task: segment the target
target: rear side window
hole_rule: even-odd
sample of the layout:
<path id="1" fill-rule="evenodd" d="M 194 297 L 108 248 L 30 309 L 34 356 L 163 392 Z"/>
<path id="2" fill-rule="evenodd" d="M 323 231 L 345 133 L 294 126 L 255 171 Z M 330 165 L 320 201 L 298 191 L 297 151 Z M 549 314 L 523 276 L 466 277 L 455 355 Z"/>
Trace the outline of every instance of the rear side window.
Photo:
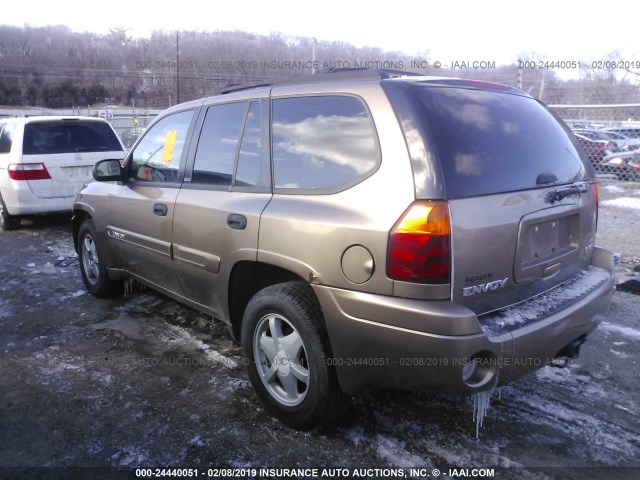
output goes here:
<path id="1" fill-rule="evenodd" d="M 336 191 L 353 185 L 373 172 L 378 166 L 380 157 L 377 144 L 376 132 L 367 110 L 361 100 L 348 96 L 315 96 L 278 99 L 273 100 L 272 115 L 272 151 L 275 189 L 287 189 Z"/>
<path id="2" fill-rule="evenodd" d="M 116 135 L 108 124 L 103 122 L 79 121 L 63 121 L 58 122 L 26 123 L 23 144 L 23 154 L 27 155 L 48 154 L 56 154 L 90 152 L 123 151 Z"/>
<path id="3" fill-rule="evenodd" d="M 12 123 L 6 123 L 4 124 L 0 123 L 0 154 L 10 153 L 12 145 L 16 125 Z"/>
<path id="4" fill-rule="evenodd" d="M 215 105 L 208 108 L 198 143 L 191 184 L 201 184 L 244 187 L 252 187 L 257 186 L 261 170 L 261 144 L 260 103 L 256 101 Z"/>
<path id="5" fill-rule="evenodd" d="M 555 184 L 575 181 L 585 176 L 586 169 L 574 145 L 563 127 L 545 108 L 532 98 L 490 91 L 456 88 L 414 87 L 413 92 L 425 115 L 442 168 L 448 197 L 455 198 L 529 189 L 539 187 L 552 178 Z"/>

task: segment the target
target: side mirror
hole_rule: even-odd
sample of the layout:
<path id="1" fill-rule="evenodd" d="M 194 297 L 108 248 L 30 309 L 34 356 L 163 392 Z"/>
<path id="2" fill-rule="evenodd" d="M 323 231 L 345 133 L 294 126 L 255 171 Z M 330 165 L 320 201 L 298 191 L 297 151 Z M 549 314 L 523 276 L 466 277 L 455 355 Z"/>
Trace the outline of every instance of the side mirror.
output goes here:
<path id="1" fill-rule="evenodd" d="M 97 181 L 101 182 L 112 181 L 122 181 L 124 176 L 123 173 L 123 169 L 120 161 L 116 159 L 106 159 L 97 162 L 94 166 L 93 171 L 93 178 Z"/>

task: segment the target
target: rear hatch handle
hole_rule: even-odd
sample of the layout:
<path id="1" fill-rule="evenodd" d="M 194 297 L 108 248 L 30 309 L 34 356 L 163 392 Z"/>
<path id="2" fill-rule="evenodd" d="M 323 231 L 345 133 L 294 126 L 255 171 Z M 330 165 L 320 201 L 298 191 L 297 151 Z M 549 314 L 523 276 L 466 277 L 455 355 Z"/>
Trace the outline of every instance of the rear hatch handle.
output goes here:
<path id="1" fill-rule="evenodd" d="M 569 186 L 558 189 L 547 194 L 547 201 L 553 204 L 554 202 L 559 201 L 569 196 L 577 194 L 585 193 L 588 191 L 588 187 L 589 183 L 586 181 L 582 182 L 576 182 Z"/>

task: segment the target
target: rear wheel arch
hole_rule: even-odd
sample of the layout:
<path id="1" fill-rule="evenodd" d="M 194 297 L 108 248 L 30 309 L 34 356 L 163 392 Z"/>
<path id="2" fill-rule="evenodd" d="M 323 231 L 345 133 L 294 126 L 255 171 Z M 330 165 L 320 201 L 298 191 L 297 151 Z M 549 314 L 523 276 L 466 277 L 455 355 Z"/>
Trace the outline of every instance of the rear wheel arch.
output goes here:
<path id="1" fill-rule="evenodd" d="M 306 283 L 304 279 L 295 273 L 288 270 L 271 264 L 255 261 L 242 261 L 235 264 L 229 277 L 228 296 L 229 317 L 231 334 L 236 340 L 240 339 L 243 316 L 247 305 L 253 296 L 261 290 L 269 286 L 292 281 Z"/>

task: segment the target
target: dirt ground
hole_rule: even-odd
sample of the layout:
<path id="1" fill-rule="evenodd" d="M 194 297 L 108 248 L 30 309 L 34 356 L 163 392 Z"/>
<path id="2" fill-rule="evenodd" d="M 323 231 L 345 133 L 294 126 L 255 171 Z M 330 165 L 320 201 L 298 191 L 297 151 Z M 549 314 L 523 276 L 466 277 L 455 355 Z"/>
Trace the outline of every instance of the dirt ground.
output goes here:
<path id="1" fill-rule="evenodd" d="M 0 478 L 134 478 L 136 468 L 195 468 L 201 478 L 225 478 L 230 475 L 281 478 L 287 473 L 259 469 L 334 468 L 333 477 L 358 474 L 370 478 L 388 478 L 400 473 L 418 478 L 470 478 L 475 474 L 485 477 L 535 479 L 640 478 L 640 375 L 640 325 L 638 296 L 617 291 L 609 318 L 583 346 L 582 356 L 565 369 L 546 368 L 496 391 L 477 439 L 471 398 L 387 391 L 374 392 L 357 399 L 351 412 L 340 424 L 304 433 L 291 430 L 272 419 L 257 400 L 241 365 L 240 353 L 219 324 L 152 291 L 139 289 L 112 300 L 100 300 L 84 293 L 66 217 L 28 222 L 17 232 L 0 232 Z M 609 199 L 640 198 L 640 186 L 602 183 L 599 243 L 621 254 L 620 275 L 627 276 L 640 261 L 638 209 L 606 204 Z"/>

